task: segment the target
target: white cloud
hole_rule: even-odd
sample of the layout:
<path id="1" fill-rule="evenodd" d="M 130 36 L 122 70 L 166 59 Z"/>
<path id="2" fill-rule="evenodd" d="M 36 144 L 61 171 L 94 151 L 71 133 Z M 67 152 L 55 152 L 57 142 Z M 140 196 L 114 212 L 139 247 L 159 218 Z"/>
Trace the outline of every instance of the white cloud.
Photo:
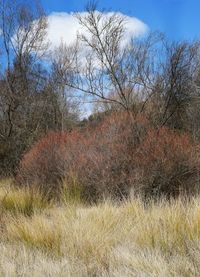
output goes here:
<path id="1" fill-rule="evenodd" d="M 79 25 L 78 20 L 74 17 L 73 13 L 58 12 L 52 12 L 48 17 L 48 24 L 49 22 L 48 31 L 48 40 L 50 41 L 53 48 L 59 46 L 60 42 L 62 41 L 68 45 L 74 42 L 76 38 L 77 32 L 87 32 L 82 29 L 80 29 L 81 26 Z M 126 30 L 125 37 L 127 41 L 127 38 L 142 35 L 147 32 L 148 28 L 146 24 L 145 24 L 140 20 L 134 17 L 129 17 L 129 16 L 118 13 L 119 15 L 124 17 L 125 18 L 126 26 L 125 24 Z M 105 16 L 110 16 L 108 15 L 112 13 L 105 13 Z M 82 12 L 82 16 L 86 13 Z"/>

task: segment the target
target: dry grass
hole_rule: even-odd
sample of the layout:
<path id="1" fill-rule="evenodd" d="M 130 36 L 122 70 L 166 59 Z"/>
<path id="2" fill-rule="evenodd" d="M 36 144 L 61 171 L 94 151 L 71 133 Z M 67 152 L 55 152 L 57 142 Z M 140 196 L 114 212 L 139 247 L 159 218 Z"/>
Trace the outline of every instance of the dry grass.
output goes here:
<path id="1" fill-rule="evenodd" d="M 0 209 L 1 213 L 5 213 L 5 211 L 9 211 L 10 213 L 17 214 L 21 213 L 22 214 L 26 216 L 30 216 L 34 213 L 37 212 L 42 211 L 47 208 L 50 207 L 51 203 L 40 194 L 39 190 L 33 189 L 35 190 L 31 190 L 23 188 L 15 188 L 12 184 L 12 180 L 5 180 L 0 183 Z"/>
<path id="2" fill-rule="evenodd" d="M 71 201 L 52 205 L 46 205 L 39 209 L 37 205 L 33 206 L 34 211 L 30 214 L 25 213 L 18 209 L 6 208 L 5 204 L 1 204 L 2 210 L 1 218 L 0 269 L 0 276 L 130 276 L 199 276 L 200 268 L 200 198 L 195 198 L 190 200 L 180 199 L 169 202 L 163 201 L 145 206 L 140 199 L 133 199 L 120 205 L 107 201 L 98 205 L 88 206 Z M 12 196 L 14 202 L 20 199 L 18 189 L 16 195 L 12 188 Z M 0 185 L 0 196 L 9 184 Z M 29 199 L 27 191 L 22 197 Z"/>

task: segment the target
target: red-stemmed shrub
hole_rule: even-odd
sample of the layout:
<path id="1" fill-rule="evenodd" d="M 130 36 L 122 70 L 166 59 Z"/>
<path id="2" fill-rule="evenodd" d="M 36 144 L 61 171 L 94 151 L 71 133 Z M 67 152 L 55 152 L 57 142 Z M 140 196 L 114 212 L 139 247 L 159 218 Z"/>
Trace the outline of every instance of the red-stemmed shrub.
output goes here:
<path id="1" fill-rule="evenodd" d="M 191 193 L 198 189 L 199 179 L 198 180 L 200 162 L 198 157 L 196 156 L 198 149 L 195 145 L 192 144 L 190 138 L 185 134 L 179 134 L 169 128 L 163 127 L 158 131 L 154 129 L 148 130 L 145 138 L 138 148 L 136 150 L 134 157 L 134 161 L 137 166 L 138 176 L 139 176 L 138 181 L 141 185 L 141 191 L 148 196 L 158 196 L 162 195 L 171 196 L 176 196 L 182 193 Z"/>
<path id="2" fill-rule="evenodd" d="M 68 134 L 62 133 L 50 132 L 49 134 L 40 140 L 32 146 L 31 150 L 26 153 L 21 160 L 16 178 L 17 184 L 30 185 L 40 185 L 44 189 L 49 192 L 52 190 L 56 190 L 55 186 L 64 178 L 65 174 L 65 167 L 67 161 L 62 153 L 66 151 L 66 145 Z"/>
<path id="3" fill-rule="evenodd" d="M 190 141 L 189 137 L 184 134 L 179 134 L 164 127 L 158 131 L 154 129 L 145 117 L 141 116 L 134 117 L 128 113 L 122 112 L 123 113 L 113 114 L 106 118 L 96 126 L 79 131 L 77 130 L 70 133 L 51 133 L 34 145 L 30 151 L 25 154 L 20 164 L 16 180 L 21 184 L 34 185 L 41 184 L 46 191 L 50 190 L 53 194 L 58 194 L 62 186 L 63 179 L 70 186 L 75 177 L 79 184 L 83 188 L 84 196 L 90 200 L 95 200 L 108 195 L 112 197 L 127 197 L 131 189 L 146 196 L 157 196 L 162 194 L 175 196 L 181 191 L 192 191 L 198 180 L 199 160 L 196 154 L 196 148 Z"/>

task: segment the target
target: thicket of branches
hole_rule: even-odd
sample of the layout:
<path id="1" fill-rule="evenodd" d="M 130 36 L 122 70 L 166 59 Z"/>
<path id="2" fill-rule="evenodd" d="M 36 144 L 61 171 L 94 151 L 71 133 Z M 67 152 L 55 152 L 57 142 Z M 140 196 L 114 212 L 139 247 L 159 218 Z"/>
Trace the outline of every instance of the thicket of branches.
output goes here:
<path id="1" fill-rule="evenodd" d="M 155 139 L 161 144 L 165 144 L 165 137 L 169 136 L 169 140 L 176 145 L 176 140 L 171 129 L 180 137 L 184 131 L 197 147 L 200 137 L 200 41 L 171 41 L 162 34 L 157 32 L 147 34 L 142 37 L 125 38 L 126 32 L 126 22 L 124 17 L 118 13 L 97 12 L 97 6 L 93 3 L 88 4 L 85 14 L 74 14 L 84 32 L 77 34 L 77 38 L 72 45 L 66 45 L 62 42 L 58 48 L 53 50 L 47 40 L 48 20 L 40 5 L 36 2 L 30 6 L 18 1 L 0 0 L 0 42 L 1 46 L 0 89 L 0 175 L 14 174 L 21 158 L 34 142 L 45 135 L 49 130 L 60 132 L 64 135 L 77 125 L 83 129 L 80 133 L 89 128 L 92 135 L 99 121 L 104 121 L 108 114 L 126 112 L 130 122 L 134 122 L 138 116 L 142 116 L 150 122 L 152 130 L 148 129 L 149 141 L 139 136 L 139 142 L 142 138 L 147 151 Z M 82 120 L 80 112 L 84 102 L 93 103 L 94 112 L 88 119 Z M 97 166 L 97 172 L 104 174 L 103 165 L 113 156 L 117 148 L 104 155 L 101 171 Z M 92 151 L 92 144 L 97 142 L 94 138 L 87 147 L 86 156 Z M 160 169 L 150 163 L 147 168 L 154 172 Z M 122 166 L 119 155 L 114 161 Z M 127 136 L 131 141 L 130 130 L 126 130 Z M 134 129 L 133 140 L 139 130 Z M 113 180 L 119 180 L 122 176 L 115 176 Z M 101 149 L 107 139 L 102 139 Z M 122 128 L 131 128 L 128 124 Z M 130 153 L 127 149 L 127 160 Z M 114 124 L 111 119 L 108 124 Z M 89 162 L 85 167 L 91 167 Z M 162 155 L 158 150 L 157 155 Z M 85 170 L 85 174 L 91 175 Z M 89 186 L 90 181 L 86 178 Z M 81 175 L 82 181 L 85 177 Z"/>
<path id="2" fill-rule="evenodd" d="M 82 197 L 88 201 L 95 201 L 107 197 L 121 199 L 125 198 L 131 193 L 142 195 L 144 198 L 165 196 L 170 197 L 175 197 L 180 194 L 193 194 L 199 191 L 199 168 L 200 164 L 199 155 L 199 149 L 198 145 L 194 144 L 186 134 L 180 134 L 165 127 L 160 127 L 159 133 L 144 116 L 137 116 L 130 121 L 130 114 L 126 112 L 117 112 L 107 117 L 95 126 L 81 130 L 75 130 L 70 133 L 62 133 L 52 132 L 33 145 L 30 151 L 26 153 L 20 163 L 16 180 L 19 185 L 25 185 L 29 187 L 37 187 L 50 196 L 59 196 L 65 186 L 70 189 L 75 189 L 79 188 L 82 193 Z"/>
<path id="3" fill-rule="evenodd" d="M 47 29 L 48 24 L 47 19 L 40 5 L 31 3 L 31 6 L 17 1 L 6 1 L 2 0 L 0 3 L 0 28 L 1 32 L 0 39 L 1 57 L 0 78 L 0 175 L 12 174 L 16 167 L 23 152 L 39 137 L 49 130 L 57 130 L 70 129 L 73 124 L 78 120 L 78 103 L 73 100 L 69 95 L 70 90 L 59 83 L 57 73 L 54 69 L 53 64 L 45 59 L 49 54 L 49 45 L 46 39 Z"/>

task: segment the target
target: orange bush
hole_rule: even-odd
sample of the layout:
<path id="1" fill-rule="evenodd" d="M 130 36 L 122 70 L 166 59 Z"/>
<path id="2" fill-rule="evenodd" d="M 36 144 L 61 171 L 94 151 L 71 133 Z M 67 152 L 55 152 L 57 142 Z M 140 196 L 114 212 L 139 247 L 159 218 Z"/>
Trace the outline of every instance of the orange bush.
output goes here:
<path id="1" fill-rule="evenodd" d="M 186 134 L 179 134 L 167 128 L 163 127 L 158 131 L 151 129 L 149 129 L 144 140 L 136 150 L 134 159 L 138 172 L 140 172 L 138 180 L 142 185 L 142 191 L 149 196 L 157 196 L 162 194 L 170 196 L 175 196 L 180 194 L 180 192 L 193 192 L 198 183 L 199 159 L 194 159 L 197 148 L 191 142 L 189 138 Z"/>
<path id="2" fill-rule="evenodd" d="M 53 187 L 57 185 L 65 175 L 65 168 L 66 164 L 65 156 L 62 157 L 62 152 L 64 152 L 66 148 L 66 144 L 68 136 L 69 135 L 65 133 L 61 133 L 51 132 L 48 135 L 32 146 L 31 150 L 26 153 L 23 157 L 20 163 L 16 179 L 17 183 L 27 185 L 33 184 L 35 185 L 39 185 L 48 190 L 51 191 Z M 50 184 L 47 188 L 46 184 Z"/>
<path id="3" fill-rule="evenodd" d="M 176 133 L 166 128 L 162 128 L 158 131 L 151 127 L 149 122 L 144 117 L 140 116 L 133 118 L 127 113 L 123 112 L 109 116 L 94 127 L 69 133 L 51 133 L 34 145 L 30 151 L 24 155 L 19 167 L 17 178 L 18 183 L 31 185 L 42 184 L 46 190 L 50 190 L 57 194 L 60 190 L 63 178 L 69 183 L 75 176 L 84 190 L 84 196 L 91 201 L 107 195 L 120 198 L 128 195 L 130 189 L 148 196 L 164 194 L 167 195 L 175 195 L 179 193 L 181 187 L 183 191 L 193 188 L 192 182 L 196 182 L 198 177 L 198 168 L 199 164 L 197 156 L 194 159 L 195 147 L 191 143 L 187 135 Z"/>

